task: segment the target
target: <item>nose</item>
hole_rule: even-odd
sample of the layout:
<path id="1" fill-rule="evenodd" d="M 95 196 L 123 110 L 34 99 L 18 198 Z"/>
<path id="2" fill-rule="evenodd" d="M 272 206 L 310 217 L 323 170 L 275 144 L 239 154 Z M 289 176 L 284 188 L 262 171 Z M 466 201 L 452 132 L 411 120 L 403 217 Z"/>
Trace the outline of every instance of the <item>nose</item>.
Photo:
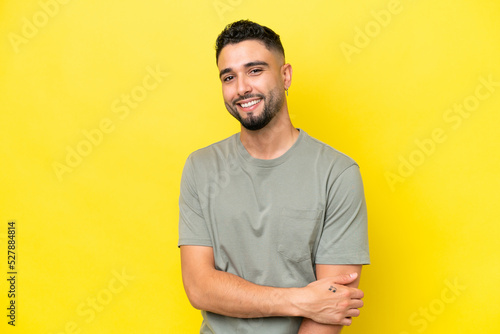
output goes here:
<path id="1" fill-rule="evenodd" d="M 239 76 L 237 80 L 237 93 L 241 96 L 243 96 L 247 94 L 251 91 L 251 87 L 248 80 L 249 79 L 244 76 Z"/>

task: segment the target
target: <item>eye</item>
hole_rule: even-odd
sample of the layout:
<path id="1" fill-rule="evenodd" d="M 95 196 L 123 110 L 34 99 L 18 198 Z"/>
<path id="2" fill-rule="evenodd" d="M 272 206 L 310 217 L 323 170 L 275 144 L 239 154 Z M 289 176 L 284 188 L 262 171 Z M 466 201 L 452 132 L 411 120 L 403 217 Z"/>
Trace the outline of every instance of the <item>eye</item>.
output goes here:
<path id="1" fill-rule="evenodd" d="M 256 69 L 251 69 L 249 73 L 252 74 L 258 74 L 263 71 L 261 70 L 263 69 L 258 68 L 254 68 Z"/>
<path id="2" fill-rule="evenodd" d="M 227 82 L 233 79 L 233 76 L 228 76 L 222 79 L 224 80 L 222 81 Z"/>

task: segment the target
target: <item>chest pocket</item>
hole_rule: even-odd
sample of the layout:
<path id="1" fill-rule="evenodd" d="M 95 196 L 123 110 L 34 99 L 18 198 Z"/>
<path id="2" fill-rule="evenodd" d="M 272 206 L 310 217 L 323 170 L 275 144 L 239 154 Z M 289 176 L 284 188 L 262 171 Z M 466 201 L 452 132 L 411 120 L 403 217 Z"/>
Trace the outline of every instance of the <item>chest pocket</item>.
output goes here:
<path id="1" fill-rule="evenodd" d="M 300 262 L 308 259 L 312 259 L 317 238 L 322 226 L 322 210 L 308 210 L 288 208 L 283 208 L 280 214 L 280 233 L 278 239 L 278 252 L 288 259 L 296 262 Z"/>

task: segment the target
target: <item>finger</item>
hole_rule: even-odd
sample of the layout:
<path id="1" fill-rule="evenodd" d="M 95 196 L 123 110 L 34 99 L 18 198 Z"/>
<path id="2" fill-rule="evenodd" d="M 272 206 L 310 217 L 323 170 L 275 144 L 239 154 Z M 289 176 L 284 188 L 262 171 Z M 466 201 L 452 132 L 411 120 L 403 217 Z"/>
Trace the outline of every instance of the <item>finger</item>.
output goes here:
<path id="1" fill-rule="evenodd" d="M 364 293 L 363 291 L 356 288 L 347 287 L 340 285 L 336 285 L 338 286 L 330 286 L 330 288 L 335 288 L 334 290 L 330 290 L 331 292 L 335 291 L 337 295 L 343 298 L 352 299 L 357 299 L 359 300 L 364 297 Z"/>
<path id="2" fill-rule="evenodd" d="M 349 293 L 350 298 L 355 299 L 360 299 L 364 297 L 364 292 L 362 290 L 355 288 L 350 288 Z"/>
<path id="3" fill-rule="evenodd" d="M 346 312 L 346 317 L 358 317 L 360 314 L 360 310 L 358 309 L 351 309 Z"/>
<path id="4" fill-rule="evenodd" d="M 345 317 L 347 318 L 342 319 L 340 323 L 340 325 L 346 326 L 350 326 L 352 324 L 352 320 L 353 319 L 349 318 Z"/>
<path id="5" fill-rule="evenodd" d="M 354 273 L 340 275 L 333 277 L 333 283 L 336 284 L 340 284 L 345 285 L 351 283 L 357 278 L 358 275 L 355 271 Z"/>
<path id="6" fill-rule="evenodd" d="M 362 308 L 364 306 L 364 302 L 362 300 L 358 299 L 353 299 L 350 301 L 349 308 L 355 309 Z"/>

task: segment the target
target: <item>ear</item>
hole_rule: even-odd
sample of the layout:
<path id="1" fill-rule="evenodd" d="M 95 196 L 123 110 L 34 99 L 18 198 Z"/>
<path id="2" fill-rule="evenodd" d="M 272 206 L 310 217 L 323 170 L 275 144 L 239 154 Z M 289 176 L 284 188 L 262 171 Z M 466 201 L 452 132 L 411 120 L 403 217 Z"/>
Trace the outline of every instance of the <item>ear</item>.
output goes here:
<path id="1" fill-rule="evenodd" d="M 291 86 L 292 74 L 292 67 L 289 63 L 282 65 L 281 70 L 281 74 L 285 90 L 289 88 Z"/>

